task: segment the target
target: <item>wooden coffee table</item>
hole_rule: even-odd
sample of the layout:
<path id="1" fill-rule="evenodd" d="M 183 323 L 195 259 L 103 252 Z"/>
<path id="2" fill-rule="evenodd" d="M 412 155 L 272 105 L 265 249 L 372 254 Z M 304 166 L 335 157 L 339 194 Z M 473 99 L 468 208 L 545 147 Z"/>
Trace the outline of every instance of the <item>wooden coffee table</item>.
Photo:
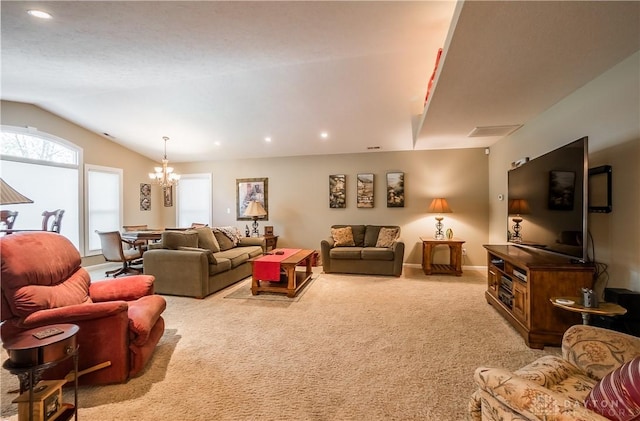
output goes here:
<path id="1" fill-rule="evenodd" d="M 252 295 L 256 295 L 260 292 L 286 293 L 288 297 L 293 298 L 297 293 L 312 277 L 312 257 L 315 251 L 303 249 L 280 262 L 280 266 L 286 273 L 286 280 L 281 282 L 273 282 L 257 279 L 252 275 Z M 305 271 L 296 271 L 296 266 L 305 261 Z M 260 258 L 251 260 L 252 264 L 260 259 Z"/>

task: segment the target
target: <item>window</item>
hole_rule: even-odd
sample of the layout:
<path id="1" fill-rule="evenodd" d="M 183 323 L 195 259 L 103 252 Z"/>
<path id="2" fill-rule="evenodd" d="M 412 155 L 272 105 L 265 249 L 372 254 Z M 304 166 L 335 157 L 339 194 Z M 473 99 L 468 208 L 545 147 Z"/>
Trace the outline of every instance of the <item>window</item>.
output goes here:
<path id="1" fill-rule="evenodd" d="M 211 174 L 182 174 L 180 181 L 177 187 L 177 221 L 179 227 L 189 227 L 193 223 L 205 223 L 211 225 L 212 199 Z"/>
<path id="2" fill-rule="evenodd" d="M 86 192 L 86 209 L 87 225 L 86 242 L 87 246 L 86 255 L 91 255 L 100 254 L 101 246 L 99 237 L 94 231 L 118 231 L 122 225 L 123 181 L 123 169 L 105 167 L 90 165 L 85 165 Z"/>
<path id="3" fill-rule="evenodd" d="M 31 199 L 35 203 L 27 204 L 3 205 L 1 209 L 19 211 L 13 229 L 42 229 L 42 212 L 64 208 L 65 212 L 61 224 L 61 235 L 67 237 L 80 251 L 80 202 L 81 180 L 79 173 L 79 162 L 81 162 L 82 150 L 66 140 L 29 128 L 2 126 L 0 138 L 0 177 L 20 193 Z"/>

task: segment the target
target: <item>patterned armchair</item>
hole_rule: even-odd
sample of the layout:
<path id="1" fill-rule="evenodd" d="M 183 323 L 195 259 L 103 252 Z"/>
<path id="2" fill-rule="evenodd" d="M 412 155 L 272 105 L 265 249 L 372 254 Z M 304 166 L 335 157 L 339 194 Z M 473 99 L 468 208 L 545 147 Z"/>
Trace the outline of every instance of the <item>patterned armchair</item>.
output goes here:
<path id="1" fill-rule="evenodd" d="M 554 356 L 545 356 L 514 372 L 503 369 L 481 367 L 476 370 L 474 379 L 479 388 L 472 396 L 469 405 L 469 419 L 474 421 L 485 420 L 515 421 L 528 420 L 563 421 L 567 420 L 608 421 L 606 418 L 584 407 L 585 398 L 602 377 L 634 358 L 640 356 L 640 338 L 592 326 L 576 325 L 568 329 L 563 336 L 562 349 L 562 357 Z"/>

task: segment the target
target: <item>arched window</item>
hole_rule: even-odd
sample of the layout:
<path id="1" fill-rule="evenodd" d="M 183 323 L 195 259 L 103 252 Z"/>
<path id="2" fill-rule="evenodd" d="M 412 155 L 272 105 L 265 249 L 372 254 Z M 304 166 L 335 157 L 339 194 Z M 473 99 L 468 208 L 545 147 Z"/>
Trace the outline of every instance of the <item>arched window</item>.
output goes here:
<path id="1" fill-rule="evenodd" d="M 82 149 L 68 141 L 32 128 L 2 126 L 0 134 L 0 177 L 13 188 L 34 202 L 30 204 L 0 205 L 1 209 L 19 211 L 12 229 L 42 229 L 43 211 L 51 211 L 62 208 L 65 212 L 61 224 L 61 234 L 70 239 L 80 251 L 80 205 L 81 179 L 79 169 L 82 158 Z"/>

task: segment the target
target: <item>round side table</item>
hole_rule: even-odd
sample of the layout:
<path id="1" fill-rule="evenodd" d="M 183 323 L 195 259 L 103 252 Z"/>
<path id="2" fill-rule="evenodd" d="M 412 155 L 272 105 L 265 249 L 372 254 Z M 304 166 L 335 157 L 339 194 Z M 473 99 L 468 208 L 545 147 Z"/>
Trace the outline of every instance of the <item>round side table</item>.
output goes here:
<path id="1" fill-rule="evenodd" d="M 3 367 L 13 374 L 17 375 L 20 383 L 20 396 L 13 402 L 19 402 L 19 420 L 25 419 L 24 411 L 20 411 L 20 402 L 24 401 L 22 394 L 28 390 L 28 419 L 32 421 L 34 417 L 34 396 L 41 391 L 35 389 L 45 370 L 54 366 L 69 358 L 73 358 L 74 376 L 74 397 L 73 414 L 77 421 L 78 355 L 78 347 L 76 341 L 76 335 L 79 330 L 78 325 L 68 324 L 57 324 L 37 328 L 21 332 L 6 341 L 3 345 L 10 357 L 4 362 Z M 49 419 L 68 412 L 71 408 L 54 401 L 55 411 L 49 415 L 46 408 L 40 408 L 38 414 L 40 419 Z M 59 384 L 60 388 L 66 381 Z M 42 385 L 43 388 L 52 387 Z"/>
<path id="2" fill-rule="evenodd" d="M 550 300 L 553 305 L 562 309 L 574 312 L 580 312 L 582 316 L 583 324 L 588 326 L 591 314 L 598 315 L 608 316 L 623 315 L 628 311 L 623 307 L 615 303 L 604 302 L 600 302 L 598 307 L 585 307 L 581 304 L 581 299 L 578 297 L 552 297 Z"/>

